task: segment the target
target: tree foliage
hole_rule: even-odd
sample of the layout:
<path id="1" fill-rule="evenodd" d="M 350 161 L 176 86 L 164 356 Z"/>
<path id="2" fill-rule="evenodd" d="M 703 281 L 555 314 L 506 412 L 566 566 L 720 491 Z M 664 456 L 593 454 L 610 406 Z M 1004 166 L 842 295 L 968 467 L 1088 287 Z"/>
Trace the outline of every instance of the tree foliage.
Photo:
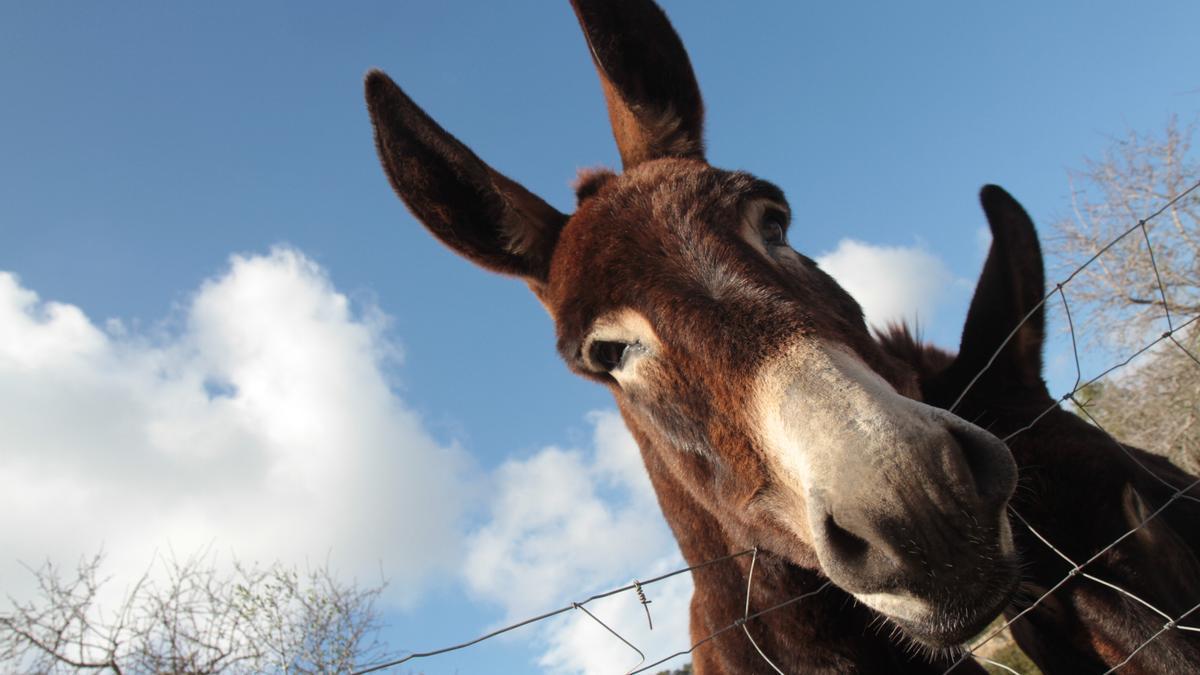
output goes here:
<path id="1" fill-rule="evenodd" d="M 161 558 L 122 599 L 107 611 L 101 599 L 109 596 L 101 554 L 82 561 L 72 573 L 48 563 L 31 571 L 39 587 L 34 600 L 12 602 L 12 610 L 0 616 L 0 670 L 7 672 L 52 673 L 106 672 L 119 673 L 342 673 L 381 656 L 377 635 L 382 623 L 374 605 L 384 584 L 363 588 L 338 582 L 326 566 L 304 571 L 278 564 L 263 567 L 236 562 L 222 569 L 209 551 L 182 560 L 172 557 Z"/>
<path id="2" fill-rule="evenodd" d="M 1190 150 L 1195 126 L 1182 127 L 1172 118 L 1161 135 L 1131 134 L 1116 140 L 1103 158 L 1085 163 L 1084 169 L 1073 176 L 1074 216 L 1057 222 L 1047 248 L 1064 264 L 1063 274 L 1068 274 L 1100 251 L 1104 253 L 1072 279 L 1066 288 L 1077 325 L 1087 346 L 1120 354 L 1124 358 L 1173 330 L 1159 344 L 1085 393 L 1081 399 L 1088 414 L 1122 441 L 1165 455 L 1193 472 L 1200 471 L 1200 334 L 1196 324 L 1178 328 L 1200 313 L 1200 189 L 1193 191 L 1139 228 L 1139 223 L 1200 182 L 1200 168 Z M 1129 230 L 1127 235 L 1108 249 L 1110 243 Z"/>

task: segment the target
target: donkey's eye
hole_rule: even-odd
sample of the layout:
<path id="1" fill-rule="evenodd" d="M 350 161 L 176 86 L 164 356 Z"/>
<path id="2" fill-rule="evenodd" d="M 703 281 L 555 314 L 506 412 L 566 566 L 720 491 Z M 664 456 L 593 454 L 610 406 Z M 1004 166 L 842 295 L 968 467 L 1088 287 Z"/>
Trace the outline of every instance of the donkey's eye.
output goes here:
<path id="1" fill-rule="evenodd" d="M 770 246 L 782 246 L 786 244 L 784 233 L 784 226 L 786 222 L 786 216 L 782 211 L 773 208 L 769 208 L 764 210 L 763 214 L 760 220 L 759 227 L 760 234 L 765 245 Z"/>
<path id="2" fill-rule="evenodd" d="M 608 372 L 620 369 L 631 345 L 625 342 L 597 340 L 591 343 L 588 352 L 588 359 L 595 368 Z"/>

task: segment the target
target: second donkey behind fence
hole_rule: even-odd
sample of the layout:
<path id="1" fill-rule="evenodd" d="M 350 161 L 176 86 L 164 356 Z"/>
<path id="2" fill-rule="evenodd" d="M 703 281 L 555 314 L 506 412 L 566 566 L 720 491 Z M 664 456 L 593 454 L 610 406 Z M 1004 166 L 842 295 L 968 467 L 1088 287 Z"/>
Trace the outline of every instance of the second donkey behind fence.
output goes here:
<path id="1" fill-rule="evenodd" d="M 994 238 L 966 320 L 957 357 L 918 343 L 904 328 L 893 329 L 883 340 L 888 349 L 917 367 L 924 401 L 948 409 L 1005 439 L 1020 468 L 1020 483 L 1010 507 L 1025 523 L 1014 517 L 1014 534 L 1023 563 L 1025 605 L 1056 589 L 1010 627 L 1018 643 L 1046 673 L 1100 673 L 1121 663 L 1162 630 L 1120 669 L 1124 673 L 1200 673 L 1200 633 L 1165 626 L 1168 618 L 1095 579 L 1119 586 L 1176 620 L 1200 602 L 1200 491 L 1196 479 L 1161 456 L 1121 444 L 1102 429 L 1059 407 L 1042 380 L 1045 288 L 1042 256 L 1033 223 L 1019 204 L 1000 187 L 987 186 L 980 196 Z M 1005 612 L 1011 619 L 1021 608 L 1018 603 Z M 1200 624 L 1199 610 L 1191 615 L 1191 625 Z M 1046 541 L 1072 561 L 1067 563 Z"/>

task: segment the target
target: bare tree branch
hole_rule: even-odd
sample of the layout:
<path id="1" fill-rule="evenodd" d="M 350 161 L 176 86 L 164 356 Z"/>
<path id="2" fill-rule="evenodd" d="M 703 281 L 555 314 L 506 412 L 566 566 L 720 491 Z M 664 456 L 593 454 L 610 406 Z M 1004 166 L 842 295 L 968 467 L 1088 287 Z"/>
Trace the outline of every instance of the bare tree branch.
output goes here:
<path id="1" fill-rule="evenodd" d="M 1154 221 L 1144 224 L 1142 236 L 1127 236 L 1071 282 L 1072 301 L 1082 307 L 1082 320 L 1090 347 L 1100 349 L 1133 348 L 1169 329 L 1172 315 L 1184 320 L 1200 313 L 1200 191 L 1187 195 Z M 1086 162 L 1084 170 L 1071 175 L 1073 217 L 1057 221 L 1047 247 L 1062 264 L 1062 270 L 1073 270 L 1076 262 L 1093 254 L 1159 205 L 1187 192 L 1200 178 L 1200 167 L 1190 151 L 1195 125 L 1182 127 L 1172 118 L 1160 136 L 1133 133 L 1115 140 L 1102 160 Z M 1109 430 L 1132 443 L 1166 455 L 1190 471 L 1200 471 L 1200 367 L 1192 356 L 1200 347 L 1200 333 L 1187 330 L 1161 346 L 1141 368 L 1104 381 L 1088 391 L 1087 411 Z"/>
<path id="2" fill-rule="evenodd" d="M 210 549 L 185 558 L 159 557 L 114 611 L 104 612 L 96 600 L 107 579 L 100 577 L 103 555 L 81 561 L 73 574 L 66 574 L 50 563 L 29 571 L 37 577 L 39 596 L 23 603 L 9 599 L 13 611 L 0 616 L 0 670 L 5 672 L 58 673 L 80 672 L 221 674 L 226 673 L 314 673 L 351 671 L 357 664 L 382 658 L 382 647 L 377 636 L 382 623 L 374 604 L 385 585 L 363 587 L 338 581 L 327 565 L 302 571 L 278 564 L 264 567 L 236 562 L 222 568 Z"/>

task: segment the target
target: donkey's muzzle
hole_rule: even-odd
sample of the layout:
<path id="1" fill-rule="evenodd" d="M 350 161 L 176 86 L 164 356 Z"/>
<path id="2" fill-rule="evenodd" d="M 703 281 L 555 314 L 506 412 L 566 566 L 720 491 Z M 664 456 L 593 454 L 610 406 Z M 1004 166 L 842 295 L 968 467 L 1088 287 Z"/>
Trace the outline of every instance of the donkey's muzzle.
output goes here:
<path id="1" fill-rule="evenodd" d="M 829 466 L 830 474 L 808 494 L 808 517 L 821 567 L 835 583 L 906 628 L 916 638 L 931 644 L 954 644 L 1003 609 L 1017 582 L 1017 566 L 1005 508 L 1016 486 L 1017 468 L 1006 446 L 990 434 L 948 413 L 909 400 L 910 412 L 928 423 L 909 427 L 892 447 L 849 450 Z"/>

